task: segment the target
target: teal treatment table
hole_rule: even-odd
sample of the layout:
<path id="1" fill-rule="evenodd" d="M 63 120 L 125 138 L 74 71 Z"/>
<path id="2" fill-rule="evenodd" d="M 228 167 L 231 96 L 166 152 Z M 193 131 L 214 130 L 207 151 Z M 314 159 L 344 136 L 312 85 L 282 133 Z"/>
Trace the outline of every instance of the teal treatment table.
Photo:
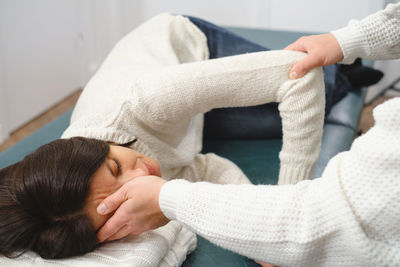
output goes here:
<path id="1" fill-rule="evenodd" d="M 279 161 L 278 154 L 281 148 L 282 139 L 253 139 L 241 140 L 205 140 L 202 152 L 213 152 L 231 160 L 239 166 L 254 184 L 276 184 L 279 171 Z M 366 88 L 352 90 L 347 96 L 334 106 L 325 122 L 321 153 L 314 172 L 314 178 L 320 177 L 328 161 L 338 153 L 349 149 L 353 141 L 365 98 Z M 27 154 L 33 151 L 40 146 L 60 137 L 63 131 L 67 128 L 72 111 L 70 110 L 52 122 L 48 124 L 4 152 L 0 153 L 0 169 L 22 159 Z M 198 235 L 198 242 L 197 249 L 188 256 L 183 266 L 210 267 L 218 267 L 225 266 L 229 267 L 260 266 L 252 260 L 213 245 Z M 273 49 L 281 49 L 307 33 L 277 31 L 256 29 L 230 28 L 234 32 L 266 47 Z"/>

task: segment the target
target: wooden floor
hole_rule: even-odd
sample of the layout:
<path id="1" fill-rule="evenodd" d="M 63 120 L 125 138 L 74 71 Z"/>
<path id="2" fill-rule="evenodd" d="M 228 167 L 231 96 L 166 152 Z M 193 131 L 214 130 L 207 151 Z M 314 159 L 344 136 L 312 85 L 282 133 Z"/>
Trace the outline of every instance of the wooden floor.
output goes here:
<path id="1" fill-rule="evenodd" d="M 368 105 L 364 106 L 361 116 L 359 124 L 357 130 L 357 135 L 360 135 L 366 133 L 374 124 L 373 113 L 373 109 L 378 105 L 394 97 L 383 96 L 379 98 L 376 101 L 370 105 Z"/>
<path id="2" fill-rule="evenodd" d="M 2 144 L 0 146 L 0 152 L 8 148 L 50 122 L 57 118 L 64 113 L 69 110 L 75 105 L 78 98 L 82 90 L 78 90 L 70 96 L 55 105 L 47 111 L 37 117 L 31 121 L 27 123 L 15 131 L 11 133 L 10 137 Z"/>
<path id="3" fill-rule="evenodd" d="M 8 148 L 37 130 L 58 117 L 70 109 L 74 106 L 82 90 L 79 90 L 64 100 L 54 106 L 47 111 L 31 121 L 24 125 L 20 128 L 13 132 L 10 136 L 4 143 L 0 145 L 0 152 Z M 358 127 L 357 131 L 357 135 L 360 135 L 366 132 L 373 126 L 374 122 L 372 114 L 372 111 L 375 106 L 385 101 L 391 97 L 380 97 L 376 102 L 371 105 L 368 105 L 364 107 Z"/>

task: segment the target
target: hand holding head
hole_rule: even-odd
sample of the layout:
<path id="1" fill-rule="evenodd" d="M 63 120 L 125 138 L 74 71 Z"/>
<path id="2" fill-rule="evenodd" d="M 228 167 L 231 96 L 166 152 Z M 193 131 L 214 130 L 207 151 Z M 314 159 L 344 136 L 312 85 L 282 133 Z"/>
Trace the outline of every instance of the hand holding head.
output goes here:
<path id="1" fill-rule="evenodd" d="M 315 67 L 331 65 L 340 61 L 343 59 L 343 53 L 340 46 L 335 37 L 331 34 L 322 34 L 320 35 L 316 35 L 301 37 L 296 41 L 285 48 L 285 50 L 291 50 L 305 52 L 308 54 L 307 56 L 295 64 L 292 68 L 289 75 L 290 79 L 295 79 L 303 77 L 308 71 Z"/>
<path id="2" fill-rule="evenodd" d="M 162 212 L 159 206 L 159 194 L 166 181 L 159 177 L 155 176 L 142 176 L 134 179 L 122 186 L 118 191 L 104 199 L 98 207 L 97 212 L 102 215 L 105 215 L 115 211 L 112 217 L 102 226 L 97 235 L 99 242 L 109 241 L 122 238 L 130 234 L 139 234 L 146 231 L 157 228 L 164 225 L 169 221 Z"/>

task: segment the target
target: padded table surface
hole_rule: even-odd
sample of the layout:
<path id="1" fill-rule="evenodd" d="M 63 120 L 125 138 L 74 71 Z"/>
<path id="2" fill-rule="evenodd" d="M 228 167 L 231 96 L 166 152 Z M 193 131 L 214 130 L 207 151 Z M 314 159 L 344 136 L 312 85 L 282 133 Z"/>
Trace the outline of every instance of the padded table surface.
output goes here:
<path id="1" fill-rule="evenodd" d="M 204 144 L 203 152 L 213 152 L 229 159 L 236 163 L 255 184 L 276 184 L 279 171 L 279 161 L 278 154 L 281 148 L 282 139 L 263 139 L 261 140 L 207 140 Z M 321 154 L 314 172 L 314 177 L 319 177 L 330 158 L 342 151 L 348 150 L 353 140 L 361 112 L 365 95 L 365 90 L 356 90 L 351 92 L 333 108 L 325 123 L 322 148 Z M 26 138 L 7 150 L 0 154 L 0 169 L 21 159 L 26 155 L 42 145 L 60 137 L 68 125 L 72 110 L 57 119 Z M 189 256 L 182 266 L 196 266 L 200 267 L 209 266 L 259 266 L 247 258 L 215 246 L 198 236 L 198 248 Z M 306 33 L 276 31 L 255 29 L 230 28 L 236 33 L 272 49 L 281 49 Z"/>

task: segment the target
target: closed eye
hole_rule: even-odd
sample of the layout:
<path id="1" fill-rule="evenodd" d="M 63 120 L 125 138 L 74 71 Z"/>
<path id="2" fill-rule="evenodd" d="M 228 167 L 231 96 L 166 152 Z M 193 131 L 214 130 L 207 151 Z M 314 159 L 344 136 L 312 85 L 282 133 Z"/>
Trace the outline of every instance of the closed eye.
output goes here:
<path id="1" fill-rule="evenodd" d="M 116 177 L 120 175 L 121 169 L 121 165 L 119 161 L 117 159 L 113 158 L 112 160 L 113 160 L 116 166 L 116 173 L 114 174 Z"/>

